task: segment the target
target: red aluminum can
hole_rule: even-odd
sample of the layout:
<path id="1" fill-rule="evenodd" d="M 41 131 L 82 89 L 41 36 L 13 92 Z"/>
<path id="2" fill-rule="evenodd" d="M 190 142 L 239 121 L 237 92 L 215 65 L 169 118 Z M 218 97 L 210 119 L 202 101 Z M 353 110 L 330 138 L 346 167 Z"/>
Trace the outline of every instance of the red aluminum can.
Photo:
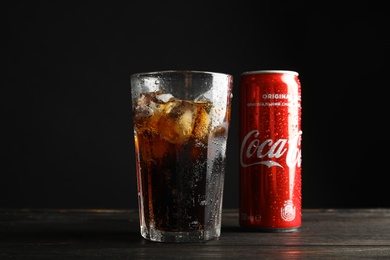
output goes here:
<path id="1" fill-rule="evenodd" d="M 239 130 L 240 146 L 240 166 L 239 179 L 240 185 L 239 196 L 239 222 L 241 227 L 276 232 L 295 232 L 301 225 L 301 142 L 302 135 L 301 124 L 301 86 L 297 72 L 282 70 L 261 70 L 241 73 L 240 88 L 240 126 Z"/>

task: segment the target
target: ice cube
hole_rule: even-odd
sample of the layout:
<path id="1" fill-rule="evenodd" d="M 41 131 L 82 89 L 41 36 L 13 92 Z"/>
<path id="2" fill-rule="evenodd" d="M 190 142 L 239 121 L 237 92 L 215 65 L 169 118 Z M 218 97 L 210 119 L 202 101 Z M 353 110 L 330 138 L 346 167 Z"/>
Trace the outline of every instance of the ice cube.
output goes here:
<path id="1" fill-rule="evenodd" d="M 141 123 L 144 119 L 145 120 L 151 116 L 152 116 L 153 112 L 153 111 L 150 107 L 150 100 L 146 95 L 142 94 L 139 99 L 137 103 L 134 107 L 133 112 L 134 118 L 137 123 Z"/>
<path id="2" fill-rule="evenodd" d="M 203 102 L 198 102 L 196 104 L 198 108 L 195 120 L 194 131 L 194 136 L 198 139 L 202 140 L 206 137 L 210 130 L 210 119 L 209 112 L 211 107 L 211 103 Z"/>
<path id="3" fill-rule="evenodd" d="M 156 94 L 156 98 L 159 102 L 160 101 L 164 103 L 166 103 L 170 101 L 174 100 L 174 96 L 171 94 L 158 94 L 157 96 Z"/>
<path id="4" fill-rule="evenodd" d="M 201 94 L 193 100 L 196 102 L 200 102 L 204 101 L 209 102 L 212 100 L 213 92 L 212 94 L 213 90 L 211 90 L 211 89 Z"/>
<path id="5" fill-rule="evenodd" d="M 193 103 L 186 101 L 180 101 L 179 100 L 172 102 L 168 102 L 171 106 L 164 111 L 159 119 L 157 128 L 160 133 L 162 138 L 172 143 L 178 144 L 179 143 L 185 143 L 190 138 L 193 131 L 195 115 L 197 110 L 195 105 Z"/>
<path id="6" fill-rule="evenodd" d="M 153 92 L 145 93 L 141 94 L 134 109 L 134 118 L 137 126 L 143 125 L 153 129 L 157 130 L 159 121 L 161 116 L 170 111 L 172 107 L 176 105 L 174 102 L 170 102 L 175 98 L 170 94 L 166 94 L 162 91 Z"/>

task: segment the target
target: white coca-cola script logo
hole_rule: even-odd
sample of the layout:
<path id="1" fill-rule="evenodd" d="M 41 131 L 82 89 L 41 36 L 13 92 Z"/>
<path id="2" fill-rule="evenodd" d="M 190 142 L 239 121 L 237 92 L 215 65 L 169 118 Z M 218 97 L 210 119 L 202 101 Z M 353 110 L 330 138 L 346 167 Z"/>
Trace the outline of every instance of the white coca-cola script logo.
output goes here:
<path id="1" fill-rule="evenodd" d="M 301 165 L 301 154 L 300 143 L 302 132 L 303 131 L 299 131 L 296 136 L 290 139 L 280 139 L 275 141 L 275 142 L 271 139 L 267 139 L 262 142 L 258 139 L 259 134 L 259 130 L 252 130 L 245 136 L 242 142 L 240 152 L 240 163 L 242 167 L 248 167 L 254 165 L 262 164 L 268 166 L 269 168 L 273 166 L 284 167 L 276 161 L 279 158 L 287 151 L 286 159 L 286 163 L 289 168 L 295 167 L 297 165 L 299 168 Z M 286 147 L 285 147 L 288 142 L 288 152 Z M 267 151 L 267 147 L 270 147 Z M 249 161 L 249 163 L 245 162 Z"/>

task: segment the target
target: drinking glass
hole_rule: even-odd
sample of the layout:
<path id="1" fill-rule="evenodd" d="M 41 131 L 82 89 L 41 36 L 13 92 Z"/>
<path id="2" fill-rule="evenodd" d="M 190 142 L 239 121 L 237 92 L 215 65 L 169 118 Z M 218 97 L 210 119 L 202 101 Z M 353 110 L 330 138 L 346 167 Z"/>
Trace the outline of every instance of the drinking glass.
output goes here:
<path id="1" fill-rule="evenodd" d="M 223 193 L 226 164 L 226 150 L 231 111 L 233 77 L 228 74 L 204 71 L 171 70 L 131 74 L 132 113 L 134 126 L 134 136 L 140 224 L 140 230 L 142 237 L 151 241 L 166 242 L 197 242 L 220 239 L 221 231 L 221 218 L 223 199 Z"/>

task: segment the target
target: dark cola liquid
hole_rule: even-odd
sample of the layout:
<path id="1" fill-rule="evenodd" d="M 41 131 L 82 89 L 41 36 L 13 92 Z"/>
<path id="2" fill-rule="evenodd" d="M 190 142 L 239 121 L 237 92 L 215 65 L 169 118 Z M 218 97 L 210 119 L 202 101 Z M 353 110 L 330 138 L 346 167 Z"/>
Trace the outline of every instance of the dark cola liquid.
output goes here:
<path id="1" fill-rule="evenodd" d="M 216 225 L 220 225 L 220 217 L 224 176 L 225 153 L 227 134 L 226 127 L 218 127 L 211 129 L 209 114 L 211 103 L 203 103 L 181 102 L 174 104 L 149 104 L 153 97 L 148 97 L 146 105 L 155 109 L 152 115 L 135 116 L 135 142 L 137 158 L 137 171 L 141 224 L 148 230 L 156 230 L 170 232 L 182 232 L 205 231 L 210 230 L 211 233 L 217 230 Z M 160 111 L 168 111 L 166 114 Z"/>
<path id="2" fill-rule="evenodd" d="M 141 154 L 140 166 L 143 171 L 139 173 L 141 187 L 142 191 L 140 195 L 143 203 L 145 223 L 150 223 L 155 229 L 167 231 L 189 231 L 195 229 L 202 229 L 204 225 L 205 212 L 206 168 L 207 147 L 196 147 L 193 141 L 180 145 L 167 143 L 168 148 L 166 153 L 163 158 L 149 161 L 142 159 L 144 153 L 152 153 L 156 142 L 165 142 L 155 135 L 145 132 L 138 136 L 138 140 L 143 145 L 139 147 Z M 193 152 L 198 153 L 194 158 Z"/>

